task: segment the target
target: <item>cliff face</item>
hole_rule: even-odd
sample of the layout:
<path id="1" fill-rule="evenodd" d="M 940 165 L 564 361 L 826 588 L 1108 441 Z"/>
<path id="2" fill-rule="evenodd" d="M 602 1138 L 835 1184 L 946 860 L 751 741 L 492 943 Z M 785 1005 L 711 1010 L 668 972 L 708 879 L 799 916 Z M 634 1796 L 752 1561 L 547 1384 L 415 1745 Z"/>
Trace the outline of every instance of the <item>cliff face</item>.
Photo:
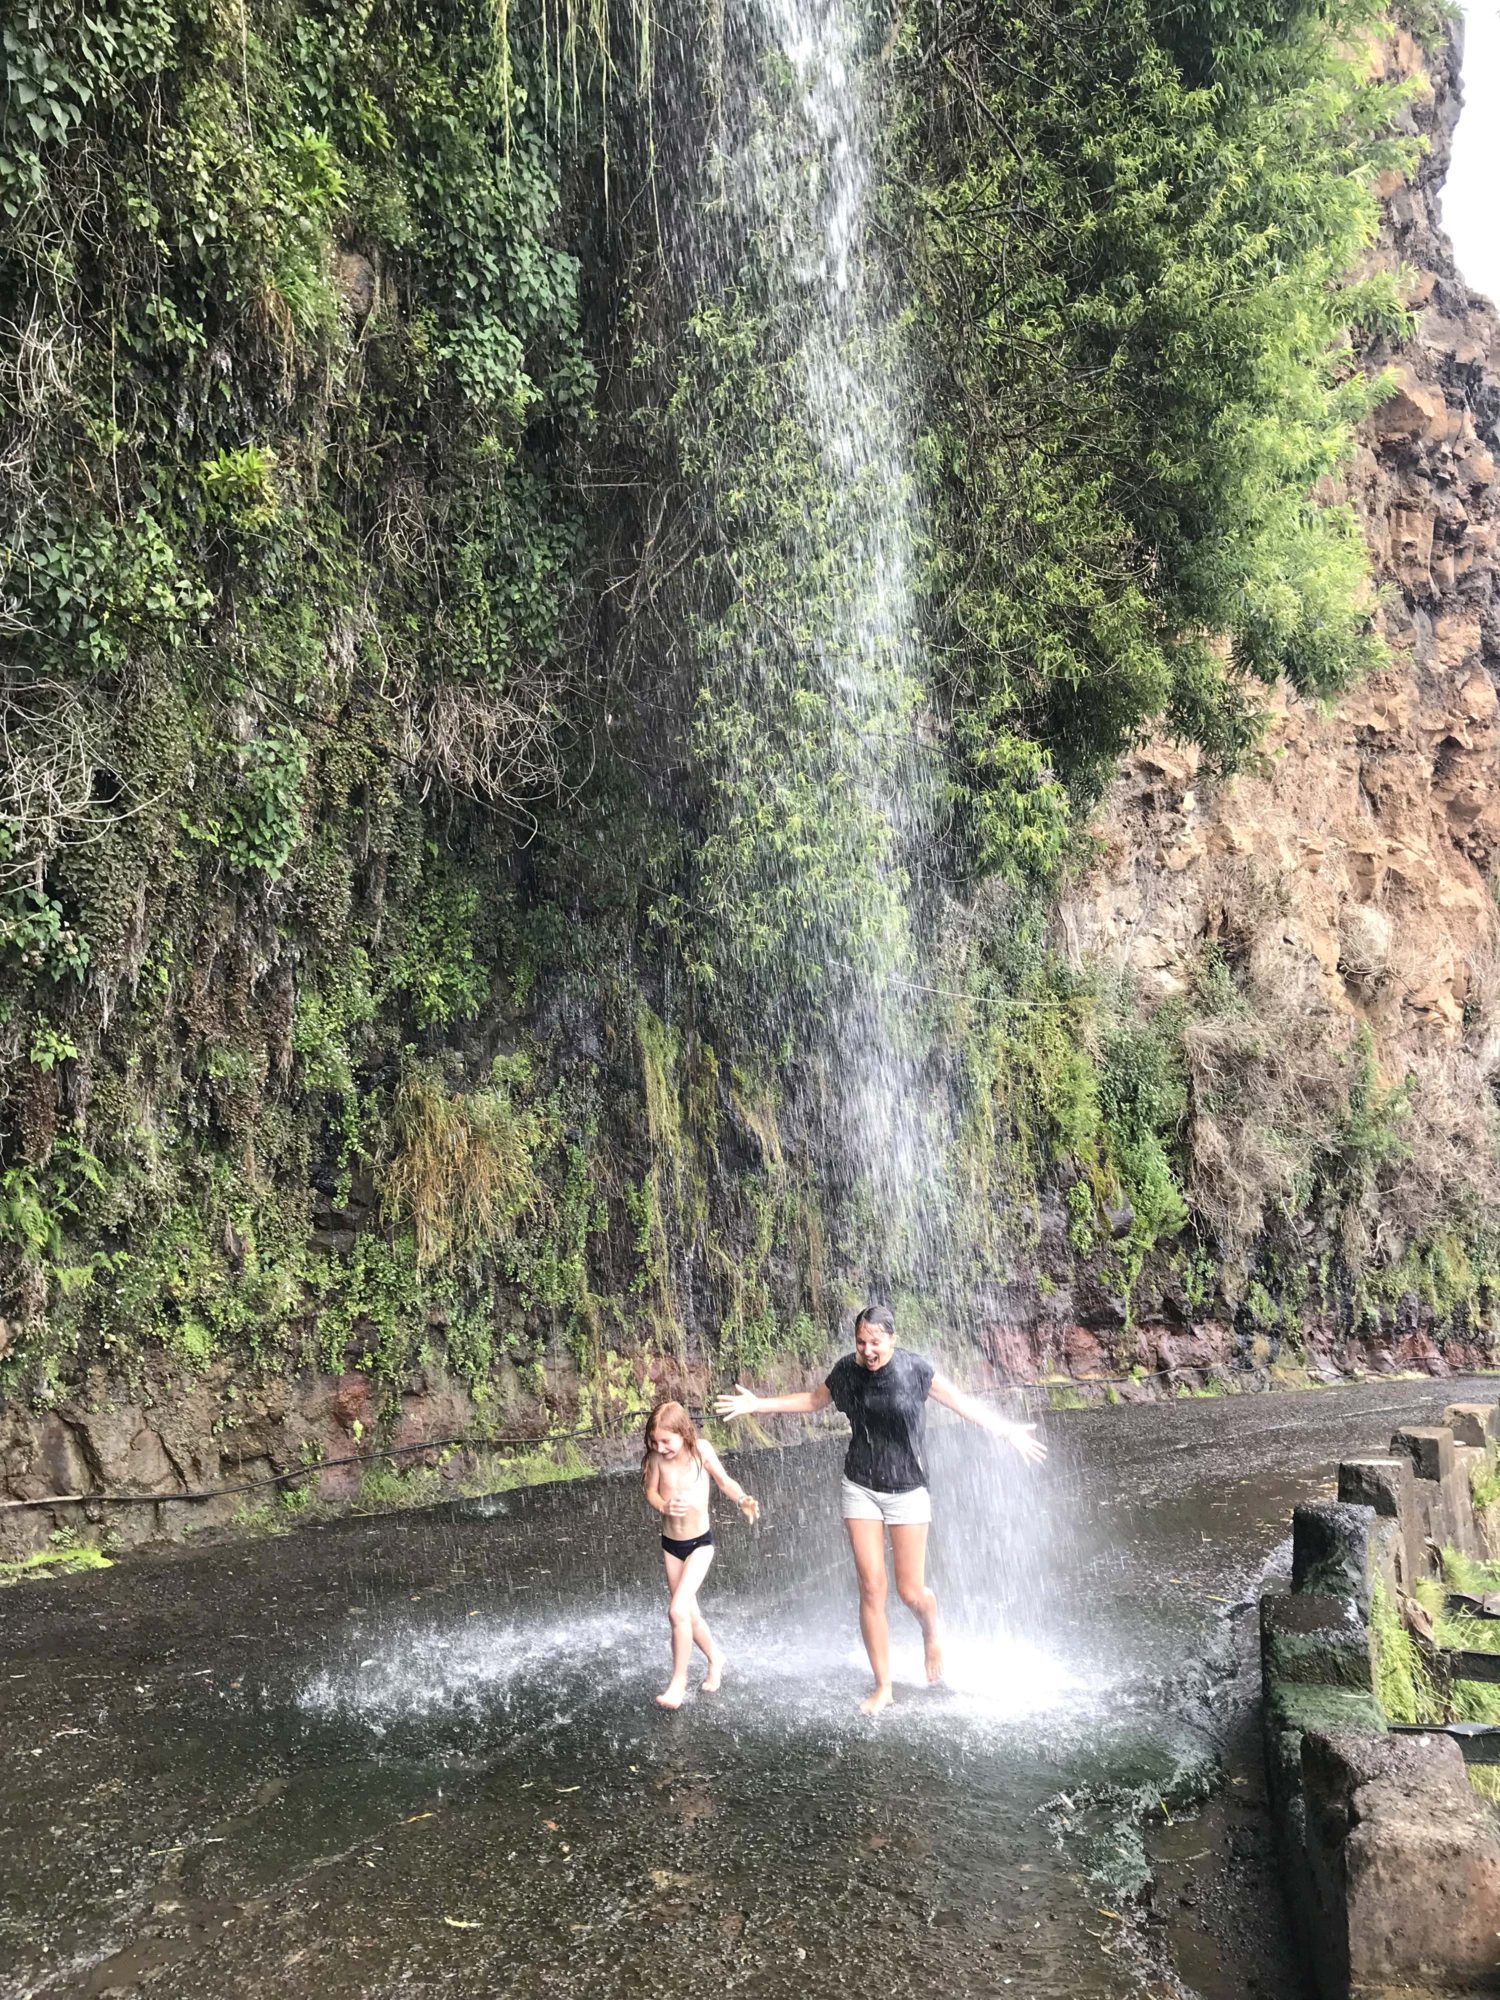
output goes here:
<path id="1" fill-rule="evenodd" d="M 1353 508 L 1368 541 L 1389 663 L 1325 709 L 1277 689 L 1255 767 L 1227 780 L 1208 774 L 1191 748 L 1154 740 L 1129 757 L 1097 820 L 1098 859 L 1058 908 L 1058 940 L 1075 964 L 1109 967 L 1150 1009 L 1180 1009 L 1187 1084 L 1183 1184 L 1200 1236 L 1217 1244 L 1219 1308 L 1245 1337 L 1258 1329 L 1332 1348 L 1352 1337 L 1389 1356 L 1435 1360 L 1434 1328 L 1473 1356 L 1484 1343 L 1496 1201 L 1496 1097 L 1500 1068 L 1500 918 L 1494 884 L 1500 832 L 1500 589 L 1497 580 L 1500 318 L 1463 283 L 1440 225 L 1440 195 L 1461 100 L 1459 40 L 1428 56 L 1404 33 L 1383 55 L 1387 75 L 1413 82 L 1407 117 L 1430 146 L 1413 180 L 1383 183 L 1384 223 L 1370 267 L 1401 272 L 1416 323 L 1409 340 L 1374 343 L 1361 360 L 1391 370 L 1395 391 L 1372 415 L 1336 494 Z M 1170 1274 L 1156 1291 L 1165 1318 L 1183 1317 Z M 1316 1226 L 1308 1188 L 1341 1190 Z"/>
<path id="2" fill-rule="evenodd" d="M 255 119 L 242 26 L 178 7 L 16 156 L 47 200 L 0 216 L 0 268 L 41 284 L 58 218 L 91 219 L 64 300 L 38 296 L 24 396 L 0 363 L 0 458 L 24 464 L 0 681 L 0 1386 L 0 1536 L 23 1547 L 79 1519 L 47 1494 L 118 1492 L 122 1536 L 183 1524 L 135 1500 L 259 1481 L 343 1499 L 374 1439 L 417 1460 L 455 1440 L 621 1431 L 652 1393 L 813 1362 L 838 1311 L 877 1282 L 912 1303 L 910 1330 L 982 1318 L 993 1360 L 1018 1376 L 1225 1366 L 1320 1325 L 1382 1345 L 1434 1324 L 1466 1342 L 1500 1297 L 1500 1185 L 1485 1187 L 1500 1020 L 1488 865 L 1498 840 L 1491 426 L 1500 400 L 1496 322 L 1455 276 L 1434 220 L 1458 85 L 1448 57 L 1409 112 L 1435 143 L 1414 188 L 1392 176 L 1378 261 L 1420 269 L 1421 327 L 1346 479 L 1386 584 L 1391 665 L 1328 714 L 1278 696 L 1259 770 L 1223 784 L 1175 745 L 1133 755 L 1099 822 L 1100 862 L 1056 912 L 1065 957 L 1137 976 L 1088 984 L 1038 945 L 1078 779 L 1166 707 L 1207 744 L 1240 742 L 1243 718 L 1200 634 L 1232 632 L 1264 668 L 1322 687 L 1366 657 L 1355 564 L 1296 509 L 1310 467 L 1334 461 L 1353 407 L 1308 373 L 1354 311 L 1339 281 L 1362 243 L 1344 130 L 1384 115 L 1338 57 L 1339 26 L 1307 1 L 1268 76 L 1257 9 L 1040 9 L 1004 27 L 980 4 L 915 9 L 891 54 L 887 220 L 920 361 L 925 601 L 955 807 L 933 839 L 930 902 L 952 920 L 913 1035 L 952 1114 L 952 1256 L 905 1276 L 830 1098 L 830 966 L 800 942 L 828 901 L 865 920 L 821 734 L 833 707 L 797 678 L 812 634 L 838 631 L 862 515 L 837 504 L 797 358 L 755 272 L 669 270 L 655 204 L 605 200 L 669 130 L 687 239 L 709 134 L 725 123 L 711 50 L 694 116 L 642 121 L 625 98 L 565 119 L 535 17 L 508 47 L 505 12 L 415 0 L 333 46 L 290 9 L 254 9 Z M 743 676 L 770 648 L 786 667 L 764 728 Z M 1196 87 L 1206 50 L 1258 105 Z"/>
<path id="3" fill-rule="evenodd" d="M 1098 819 L 1099 862 L 1059 911 L 1069 950 L 1135 973 L 1146 997 L 1167 998 L 1193 986 L 1206 946 L 1218 946 L 1254 1004 L 1342 1041 L 1366 1026 L 1385 1076 L 1443 1063 L 1461 1096 L 1485 1097 L 1500 1067 L 1496 969 L 1500 930 L 1493 875 L 1500 834 L 1500 744 L 1495 676 L 1500 666 L 1500 494 L 1495 485 L 1500 389 L 1500 322 L 1492 305 L 1465 286 L 1440 225 L 1440 195 L 1461 100 L 1458 42 L 1428 59 L 1404 32 L 1386 56 L 1389 73 L 1417 81 L 1409 116 L 1431 144 L 1415 180 L 1385 189 L 1385 226 L 1371 263 L 1412 273 L 1413 338 L 1369 354 L 1392 368 L 1397 387 L 1368 425 L 1342 489 L 1367 531 L 1391 664 L 1325 711 L 1282 689 L 1273 694 L 1260 768 L 1221 782 L 1202 773 L 1196 751 L 1156 740 L 1129 758 Z"/>

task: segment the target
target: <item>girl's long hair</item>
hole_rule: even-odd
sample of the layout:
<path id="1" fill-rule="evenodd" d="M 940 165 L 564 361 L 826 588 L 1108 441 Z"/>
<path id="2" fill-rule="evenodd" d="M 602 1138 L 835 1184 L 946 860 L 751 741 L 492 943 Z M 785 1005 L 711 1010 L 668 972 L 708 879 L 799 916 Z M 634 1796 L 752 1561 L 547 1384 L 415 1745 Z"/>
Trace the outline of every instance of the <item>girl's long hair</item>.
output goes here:
<path id="1" fill-rule="evenodd" d="M 645 1425 L 642 1470 L 643 1480 L 649 1467 L 653 1451 L 652 1440 L 658 1426 L 676 1433 L 683 1441 L 697 1463 L 701 1466 L 702 1461 L 697 1430 L 689 1413 L 679 1401 L 664 1398 L 653 1407 Z"/>

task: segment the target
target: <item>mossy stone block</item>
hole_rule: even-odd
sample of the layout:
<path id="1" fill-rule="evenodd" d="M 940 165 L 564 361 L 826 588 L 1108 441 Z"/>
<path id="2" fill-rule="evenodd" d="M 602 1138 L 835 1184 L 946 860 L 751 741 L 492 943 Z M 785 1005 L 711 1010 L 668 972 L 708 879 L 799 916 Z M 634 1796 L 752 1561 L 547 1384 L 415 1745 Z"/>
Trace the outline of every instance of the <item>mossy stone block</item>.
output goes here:
<path id="1" fill-rule="evenodd" d="M 1269 1594 L 1261 1600 L 1261 1646 L 1263 1677 L 1267 1691 L 1282 1683 L 1332 1686 L 1373 1694 L 1373 1668 L 1370 1636 L 1366 1623 L 1352 1599 L 1298 1594 Z"/>
<path id="2" fill-rule="evenodd" d="M 1343 1730 L 1388 1733 L 1387 1722 L 1373 1694 L 1345 1687 L 1284 1682 L 1267 1689 L 1268 1717 L 1277 1729 L 1284 1731 Z"/>
<path id="3" fill-rule="evenodd" d="M 1293 1514 L 1293 1592 L 1348 1598 L 1367 1615 L 1371 1596 L 1371 1565 L 1370 1532 L 1377 1515 L 1371 1506 L 1326 1502 L 1298 1505 Z"/>

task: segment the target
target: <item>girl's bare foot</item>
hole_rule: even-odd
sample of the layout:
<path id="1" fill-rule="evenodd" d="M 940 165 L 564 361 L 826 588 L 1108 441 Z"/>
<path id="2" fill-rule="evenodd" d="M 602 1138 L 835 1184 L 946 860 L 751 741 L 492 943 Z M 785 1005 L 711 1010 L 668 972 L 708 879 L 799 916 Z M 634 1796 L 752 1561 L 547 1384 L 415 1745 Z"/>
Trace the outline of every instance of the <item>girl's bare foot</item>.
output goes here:
<path id="1" fill-rule="evenodd" d="M 673 1683 L 655 1698 L 658 1705 L 670 1710 L 676 1710 L 683 1705 L 686 1694 L 686 1687 Z"/>
<path id="2" fill-rule="evenodd" d="M 925 1662 L 926 1674 L 929 1684 L 935 1684 L 942 1680 L 944 1668 L 942 1649 L 938 1640 L 934 1638 L 925 1643 Z"/>
<path id="3" fill-rule="evenodd" d="M 860 1705 L 859 1713 L 869 1716 L 874 1716 L 892 1703 L 893 1695 L 891 1687 L 887 1686 L 877 1687 Z"/>
<path id="4" fill-rule="evenodd" d="M 701 1685 L 702 1691 L 711 1693 L 719 1691 L 722 1681 L 724 1661 L 722 1656 L 715 1656 L 710 1660 L 708 1671 Z"/>

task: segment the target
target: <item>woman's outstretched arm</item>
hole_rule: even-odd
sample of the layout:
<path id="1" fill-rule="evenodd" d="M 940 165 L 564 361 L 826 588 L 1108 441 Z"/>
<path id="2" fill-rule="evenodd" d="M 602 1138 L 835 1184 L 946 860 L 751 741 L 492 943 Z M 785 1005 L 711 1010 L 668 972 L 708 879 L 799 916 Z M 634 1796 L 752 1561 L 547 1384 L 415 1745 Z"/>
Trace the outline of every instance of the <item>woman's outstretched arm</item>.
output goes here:
<path id="1" fill-rule="evenodd" d="M 732 1421 L 749 1414 L 776 1413 L 814 1413 L 827 1407 L 833 1399 L 825 1381 L 812 1389 L 765 1398 L 737 1383 L 734 1391 L 718 1395 L 715 1404 L 716 1413 Z"/>
<path id="2" fill-rule="evenodd" d="M 985 1407 L 975 1399 L 963 1393 L 941 1373 L 934 1375 L 929 1393 L 932 1399 L 1008 1443 L 1028 1462 L 1037 1463 L 1047 1456 L 1047 1446 L 1036 1434 L 1037 1425 L 1019 1423 Z"/>

